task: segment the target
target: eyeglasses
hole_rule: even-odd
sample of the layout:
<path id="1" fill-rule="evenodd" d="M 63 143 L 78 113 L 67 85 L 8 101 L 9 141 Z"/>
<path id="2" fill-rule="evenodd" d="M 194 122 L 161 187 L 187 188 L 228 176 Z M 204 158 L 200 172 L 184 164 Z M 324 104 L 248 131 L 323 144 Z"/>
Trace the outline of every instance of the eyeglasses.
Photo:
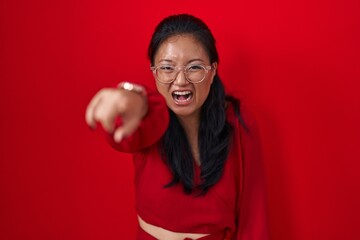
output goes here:
<path id="1" fill-rule="evenodd" d="M 194 64 L 196 65 L 178 66 L 177 67 L 170 65 L 163 65 L 150 67 L 157 81 L 164 84 L 169 84 L 175 81 L 179 72 L 183 71 L 186 79 L 191 83 L 199 83 L 203 81 L 208 73 L 212 68 L 212 66 L 206 66 L 198 64 Z"/>

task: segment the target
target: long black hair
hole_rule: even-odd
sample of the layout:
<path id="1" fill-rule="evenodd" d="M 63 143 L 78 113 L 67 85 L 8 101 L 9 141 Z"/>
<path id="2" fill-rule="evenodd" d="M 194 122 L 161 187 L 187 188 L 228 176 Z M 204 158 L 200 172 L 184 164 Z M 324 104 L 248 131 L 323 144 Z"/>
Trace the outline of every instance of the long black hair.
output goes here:
<path id="1" fill-rule="evenodd" d="M 194 173 L 195 167 L 191 148 L 183 128 L 176 116 L 170 109 L 170 125 L 160 141 L 159 150 L 162 157 L 173 174 L 173 180 L 165 186 L 168 187 L 181 183 L 186 193 L 190 194 L 196 189 L 200 190 L 200 193 L 205 194 L 209 188 L 218 182 L 222 175 L 225 163 L 231 146 L 231 142 L 233 131 L 232 126 L 226 121 L 226 101 L 229 100 L 235 104 L 239 104 L 235 98 L 226 98 L 224 87 L 217 73 L 210 88 L 209 94 L 201 109 L 201 118 L 198 135 L 199 148 L 201 165 L 201 181 L 199 185 L 195 187 L 194 180 Z M 191 35 L 202 44 L 208 55 L 211 64 L 219 61 L 218 53 L 215 44 L 215 40 L 210 30 L 202 20 L 191 15 L 184 14 L 170 16 L 162 20 L 158 25 L 155 30 L 148 48 L 148 56 L 153 66 L 154 60 L 157 51 L 163 42 L 171 36 L 186 34 Z"/>

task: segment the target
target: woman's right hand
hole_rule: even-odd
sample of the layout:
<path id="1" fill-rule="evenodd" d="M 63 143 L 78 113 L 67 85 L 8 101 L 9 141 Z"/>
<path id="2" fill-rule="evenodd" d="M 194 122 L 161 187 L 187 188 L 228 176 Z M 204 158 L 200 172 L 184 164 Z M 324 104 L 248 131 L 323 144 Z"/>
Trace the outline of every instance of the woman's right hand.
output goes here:
<path id="1" fill-rule="evenodd" d="M 85 119 L 87 124 L 94 129 L 96 128 L 96 122 L 100 123 L 107 132 L 113 133 L 114 141 L 119 142 L 126 136 L 131 135 L 138 127 L 142 119 L 146 114 L 148 109 L 146 96 L 135 92 L 122 89 L 112 88 L 105 88 L 96 93 L 87 106 Z M 115 122 L 117 117 L 120 117 L 123 124 L 115 129 Z"/>

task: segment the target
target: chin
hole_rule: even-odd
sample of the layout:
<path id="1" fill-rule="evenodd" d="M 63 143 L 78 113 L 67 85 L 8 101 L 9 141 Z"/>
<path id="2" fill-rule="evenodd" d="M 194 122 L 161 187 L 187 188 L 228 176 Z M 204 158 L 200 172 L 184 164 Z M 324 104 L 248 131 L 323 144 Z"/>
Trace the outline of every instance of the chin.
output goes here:
<path id="1" fill-rule="evenodd" d="M 177 106 L 169 108 L 173 111 L 176 116 L 182 117 L 186 117 L 195 116 L 199 111 L 190 107 L 175 107 Z"/>

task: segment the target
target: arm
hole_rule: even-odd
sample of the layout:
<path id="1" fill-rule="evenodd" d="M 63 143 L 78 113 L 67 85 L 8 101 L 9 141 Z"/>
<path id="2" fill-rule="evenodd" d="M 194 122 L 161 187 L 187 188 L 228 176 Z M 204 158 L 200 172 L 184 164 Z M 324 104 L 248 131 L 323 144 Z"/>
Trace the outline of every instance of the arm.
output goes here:
<path id="1" fill-rule="evenodd" d="M 242 175 L 242 183 L 238 205 L 238 212 L 236 240 L 267 240 L 270 238 L 268 230 L 267 215 L 267 197 L 266 193 L 264 169 L 262 158 L 259 134 L 257 126 L 254 120 L 249 115 L 242 111 L 242 115 L 245 123 L 248 129 L 241 128 L 240 134 L 241 138 L 242 154 L 243 156 L 241 169 Z"/>
<path id="2" fill-rule="evenodd" d="M 98 125 L 105 134 L 107 139 L 112 147 L 119 151 L 126 152 L 135 152 L 150 146 L 160 139 L 167 128 L 169 120 L 169 114 L 164 98 L 156 91 L 151 91 L 147 95 L 145 90 L 142 86 L 138 85 L 134 88 L 106 88 L 97 92 L 91 100 L 86 110 L 85 118 L 88 125 L 94 130 Z M 135 84 L 127 84 L 130 85 L 135 86 Z"/>
<path id="3" fill-rule="evenodd" d="M 122 139 L 119 143 L 115 141 L 112 133 L 107 133 L 106 137 L 110 145 L 115 149 L 122 152 L 135 152 L 150 146 L 159 140 L 166 130 L 168 126 L 169 120 L 169 114 L 167 106 L 162 96 L 154 91 L 147 94 L 147 101 L 148 107 L 146 115 L 142 119 L 137 129 L 130 135 Z M 115 129 L 116 128 L 121 125 L 121 121 L 117 121 Z"/>

